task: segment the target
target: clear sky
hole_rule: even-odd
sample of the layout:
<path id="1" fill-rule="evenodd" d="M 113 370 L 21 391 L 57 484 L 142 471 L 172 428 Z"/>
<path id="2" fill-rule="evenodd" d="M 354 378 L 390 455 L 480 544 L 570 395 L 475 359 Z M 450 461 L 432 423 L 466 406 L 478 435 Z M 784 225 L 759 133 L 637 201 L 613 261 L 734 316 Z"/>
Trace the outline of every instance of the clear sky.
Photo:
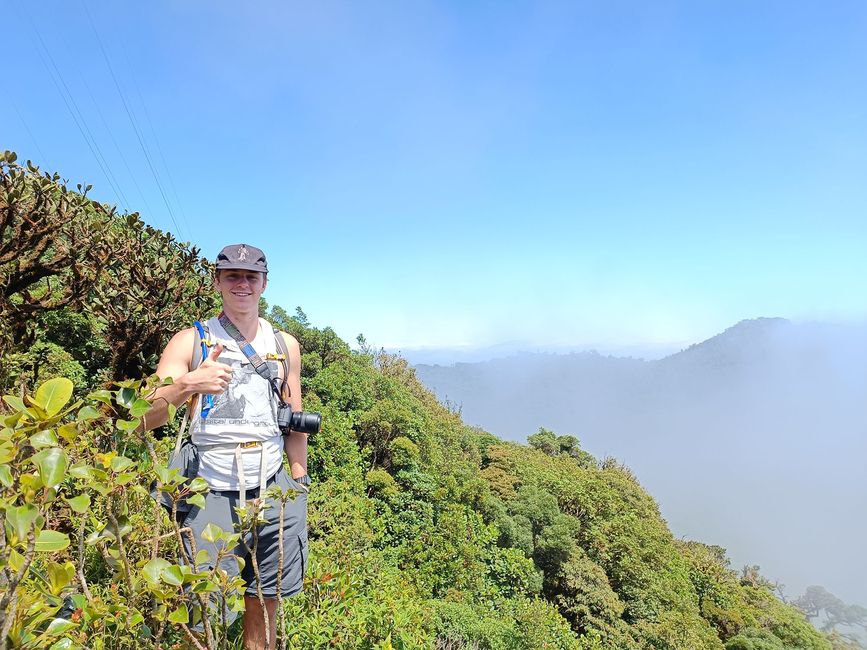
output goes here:
<path id="1" fill-rule="evenodd" d="M 92 196 L 140 212 L 147 221 L 191 241 L 212 259 L 223 244 L 243 240 L 266 248 L 272 271 L 266 298 L 291 310 L 300 304 L 315 325 L 331 325 L 350 342 L 362 332 L 373 345 L 399 348 L 485 346 L 510 341 L 542 346 L 665 346 L 701 340 L 744 318 L 763 316 L 862 322 L 867 316 L 867 8 L 864 2 L 463 2 L 126 2 L 1 0 L 5 53 L 0 144 L 75 182 L 93 183 Z"/>

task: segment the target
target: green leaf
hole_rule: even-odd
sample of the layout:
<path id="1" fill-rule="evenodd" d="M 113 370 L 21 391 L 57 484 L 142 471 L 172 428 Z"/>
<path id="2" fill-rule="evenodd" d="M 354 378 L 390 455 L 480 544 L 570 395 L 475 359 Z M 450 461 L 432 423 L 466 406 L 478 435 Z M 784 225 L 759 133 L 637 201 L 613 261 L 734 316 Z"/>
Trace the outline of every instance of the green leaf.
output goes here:
<path id="1" fill-rule="evenodd" d="M 122 473 L 117 475 L 114 482 L 118 485 L 125 485 L 136 479 L 138 477 L 138 473 L 134 472 L 130 472 L 126 473 Z"/>
<path id="2" fill-rule="evenodd" d="M 11 529 L 17 541 L 22 542 L 27 539 L 29 533 L 39 515 L 38 509 L 32 503 L 14 508 L 8 508 L 6 511 L 6 523 Z"/>
<path id="3" fill-rule="evenodd" d="M 45 411 L 48 416 L 56 415 L 68 402 L 72 396 L 73 388 L 73 382 L 65 377 L 58 377 L 49 380 L 41 385 L 36 391 L 35 400 L 36 404 Z"/>
<path id="4" fill-rule="evenodd" d="M 12 461 L 16 457 L 17 453 L 15 446 L 10 442 L 5 442 L 0 445 L 0 463 L 7 463 Z"/>
<path id="5" fill-rule="evenodd" d="M 20 474 L 19 479 L 21 490 L 25 492 L 30 491 L 36 491 L 44 487 L 42 480 L 38 474 L 25 473 L 27 474 Z"/>
<path id="6" fill-rule="evenodd" d="M 55 636 L 63 633 L 71 629 L 76 627 L 76 623 L 64 618 L 54 618 L 46 630 L 47 635 Z"/>
<path id="7" fill-rule="evenodd" d="M 209 523 L 204 529 L 201 535 L 204 540 L 214 543 L 222 537 L 223 532 L 220 527 L 213 523 Z"/>
<path id="8" fill-rule="evenodd" d="M 111 471 L 118 473 L 124 471 L 135 464 L 133 460 L 123 456 L 116 456 L 111 459 L 110 463 Z"/>
<path id="9" fill-rule="evenodd" d="M 141 399 L 137 399 L 134 403 L 130 409 L 130 415 L 137 418 L 142 416 L 146 414 L 151 408 L 151 404 L 147 400 Z"/>
<path id="10" fill-rule="evenodd" d="M 80 435 L 77 427 L 73 424 L 64 424 L 57 428 L 59 429 L 57 431 L 62 438 L 68 442 L 76 442 Z"/>
<path id="11" fill-rule="evenodd" d="M 90 508 L 91 502 L 90 495 L 82 494 L 72 498 L 66 499 L 67 503 L 74 512 L 81 514 L 85 513 Z"/>
<path id="12" fill-rule="evenodd" d="M 18 412 L 22 412 L 26 410 L 26 405 L 21 398 L 11 395 L 4 395 L 3 400 L 14 410 Z"/>
<path id="13" fill-rule="evenodd" d="M 201 509 L 204 509 L 206 505 L 205 496 L 201 494 L 195 494 L 187 498 L 187 500 L 189 503 L 198 507 Z"/>
<path id="14" fill-rule="evenodd" d="M 24 417 L 24 413 L 19 411 L 11 415 L 0 418 L 5 427 L 13 427 L 17 425 L 19 421 Z"/>
<path id="15" fill-rule="evenodd" d="M 131 388 L 122 388 L 116 392 L 116 400 L 118 404 L 126 408 L 131 408 L 135 401 L 136 397 L 136 391 Z"/>
<path id="16" fill-rule="evenodd" d="M 39 449 L 47 447 L 52 447 L 57 445 L 58 441 L 57 437 L 52 430 L 47 429 L 38 432 L 29 438 L 30 443 L 35 449 Z"/>
<path id="17" fill-rule="evenodd" d="M 68 464 L 68 454 L 62 449 L 55 447 L 54 448 L 46 449 L 33 456 L 32 459 L 38 470 L 39 475 L 44 485 L 48 487 L 56 487 L 65 477 Z"/>
<path id="18" fill-rule="evenodd" d="M 85 464 L 75 464 L 70 468 L 68 473 L 72 476 L 76 478 L 83 479 L 90 479 L 93 475 L 91 467 Z"/>
<path id="19" fill-rule="evenodd" d="M 153 469 L 157 476 L 160 482 L 164 485 L 170 482 L 171 478 L 171 474 L 167 468 L 161 465 L 155 465 Z"/>
<path id="20" fill-rule="evenodd" d="M 136 430 L 140 424 L 140 418 L 136 418 L 131 420 L 116 419 L 116 427 L 121 430 L 127 432 L 132 432 Z"/>
<path id="21" fill-rule="evenodd" d="M 168 619 L 171 622 L 179 624 L 187 624 L 189 621 L 189 612 L 185 604 L 181 604 L 178 608 L 169 614 Z"/>
<path id="22" fill-rule="evenodd" d="M 50 590 L 53 595 L 59 596 L 64 589 L 70 584 L 75 573 L 75 565 L 69 561 L 63 564 L 52 562 L 48 563 L 47 569 L 47 573 Z"/>
<path id="23" fill-rule="evenodd" d="M 161 575 L 162 580 L 167 583 L 176 586 L 180 586 L 183 582 L 183 574 L 180 567 L 176 565 L 171 565 L 162 570 Z"/>
<path id="24" fill-rule="evenodd" d="M 99 390 L 95 391 L 88 395 L 88 399 L 101 402 L 110 406 L 112 405 L 111 393 L 106 390 Z"/>
<path id="25" fill-rule="evenodd" d="M 166 569 L 171 566 L 169 562 L 162 558 L 156 558 L 147 562 L 142 568 L 142 573 L 147 581 L 152 584 L 158 584 L 160 579 L 161 573 Z"/>
<path id="26" fill-rule="evenodd" d="M 36 541 L 36 551 L 41 552 L 53 552 L 63 550 L 69 546 L 70 541 L 67 535 L 58 531 L 48 530 L 42 530 L 38 535 Z"/>
<path id="27" fill-rule="evenodd" d="M 208 551 L 203 549 L 198 551 L 195 557 L 195 565 L 202 565 L 207 564 L 210 560 L 210 555 Z"/>
<path id="28" fill-rule="evenodd" d="M 208 491 L 209 487 L 208 482 L 200 477 L 197 477 L 191 481 L 188 487 L 192 492 L 198 493 Z"/>
<path id="29" fill-rule="evenodd" d="M 19 573 L 23 567 L 25 562 L 25 557 L 20 553 L 16 550 L 12 549 L 9 554 L 8 561 L 9 566 L 17 573 Z"/>
<path id="30" fill-rule="evenodd" d="M 93 530 L 85 539 L 85 544 L 89 546 L 106 539 L 111 539 L 111 536 L 99 530 Z"/>
<path id="31" fill-rule="evenodd" d="M 51 646 L 50 646 L 49 650 L 76 650 L 82 646 L 76 645 L 74 641 L 70 637 L 66 637 L 59 640 Z"/>
<path id="32" fill-rule="evenodd" d="M 99 418 L 100 414 L 98 410 L 91 406 L 85 406 L 81 409 L 80 409 L 77 415 L 77 419 L 82 421 L 87 420 Z"/>
<path id="33" fill-rule="evenodd" d="M 219 589 L 219 585 L 213 581 L 207 580 L 202 580 L 194 585 L 191 590 L 195 593 L 205 593 L 214 592 Z"/>
<path id="34" fill-rule="evenodd" d="M 0 482 L 3 486 L 8 488 L 12 487 L 14 480 L 12 476 L 11 471 L 8 465 L 0 465 Z"/>
<path id="35" fill-rule="evenodd" d="M 46 411 L 41 407 L 39 405 L 35 398 L 27 394 L 25 398 L 32 406 L 28 407 L 25 412 L 31 419 L 38 421 L 47 419 L 50 417 Z"/>

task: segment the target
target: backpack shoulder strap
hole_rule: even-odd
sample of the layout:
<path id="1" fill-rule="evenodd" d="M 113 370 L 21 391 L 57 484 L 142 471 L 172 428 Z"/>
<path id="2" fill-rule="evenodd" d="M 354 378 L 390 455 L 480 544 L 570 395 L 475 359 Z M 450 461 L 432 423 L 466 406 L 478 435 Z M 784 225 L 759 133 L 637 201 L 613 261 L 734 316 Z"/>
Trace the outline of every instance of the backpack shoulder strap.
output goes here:
<path id="1" fill-rule="evenodd" d="M 194 326 L 194 335 L 193 350 L 191 359 L 190 370 L 193 370 L 199 367 L 204 360 L 202 348 L 202 336 L 198 328 Z M 202 330 L 205 336 L 205 340 L 210 344 L 210 333 L 208 329 L 207 323 L 202 323 Z"/>
<path id="2" fill-rule="evenodd" d="M 203 362 L 201 345 L 202 339 L 198 329 L 194 328 L 194 337 L 193 348 L 190 366 L 191 371 L 197 368 Z"/>
<path id="3" fill-rule="evenodd" d="M 174 454 L 179 453 L 186 430 L 186 426 L 192 419 L 191 412 L 195 405 L 198 397 L 194 395 L 188 401 L 177 435 Z M 202 346 L 203 339 L 198 327 L 194 327 L 194 334 L 193 347 L 190 365 L 190 371 L 194 370 L 199 367 L 204 360 Z M 201 325 L 205 337 L 205 341 L 209 341 L 210 334 L 206 324 Z"/>
<path id="4" fill-rule="evenodd" d="M 275 341 L 279 352 L 283 357 L 283 361 L 284 375 L 281 387 L 281 398 L 283 394 L 285 394 L 288 383 L 288 379 L 290 366 L 289 357 L 289 352 L 281 332 L 277 330 L 274 330 Z"/>

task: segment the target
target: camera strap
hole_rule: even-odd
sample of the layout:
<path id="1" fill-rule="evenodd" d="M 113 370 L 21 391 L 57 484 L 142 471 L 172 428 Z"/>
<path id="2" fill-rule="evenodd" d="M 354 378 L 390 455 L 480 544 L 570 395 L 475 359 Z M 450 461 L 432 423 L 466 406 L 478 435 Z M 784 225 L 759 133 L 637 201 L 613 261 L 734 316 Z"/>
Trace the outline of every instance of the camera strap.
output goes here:
<path id="1" fill-rule="evenodd" d="M 274 392 L 280 405 L 284 404 L 279 386 L 279 377 L 275 375 L 271 367 L 255 350 L 225 313 L 221 312 L 218 319 L 224 330 L 235 340 L 241 351 L 253 366 L 256 372 L 266 380 Z M 242 455 L 245 449 L 258 449 L 261 455 L 260 460 L 259 482 L 260 498 L 263 498 L 266 485 L 265 474 L 265 450 L 261 442 L 249 442 L 240 444 L 229 443 L 230 447 L 234 448 L 235 460 L 238 469 L 239 491 L 239 504 L 246 505 L 246 480 Z M 222 445 L 208 445 L 199 447 L 201 449 L 216 448 Z"/>
<path id="2" fill-rule="evenodd" d="M 244 338 L 240 331 L 228 317 L 225 312 L 221 312 L 218 319 L 223 328 L 235 341 L 238 345 L 241 351 L 254 367 L 255 371 L 267 381 L 276 395 L 279 404 L 284 405 L 284 401 L 279 386 L 279 377 L 275 375 L 270 365 L 260 357 L 251 344 Z"/>

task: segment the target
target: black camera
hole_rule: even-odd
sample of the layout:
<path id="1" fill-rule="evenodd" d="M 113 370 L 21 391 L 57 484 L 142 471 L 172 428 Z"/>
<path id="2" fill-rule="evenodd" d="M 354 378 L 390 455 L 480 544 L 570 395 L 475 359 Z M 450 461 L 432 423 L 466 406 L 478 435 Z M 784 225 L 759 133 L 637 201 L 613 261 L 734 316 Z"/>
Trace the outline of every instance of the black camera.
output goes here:
<path id="1" fill-rule="evenodd" d="M 321 423 L 321 414 L 317 412 L 293 411 L 289 404 L 283 404 L 278 407 L 277 414 L 277 423 L 280 431 L 285 435 L 289 434 L 290 430 L 301 432 L 310 435 L 320 432 Z"/>

